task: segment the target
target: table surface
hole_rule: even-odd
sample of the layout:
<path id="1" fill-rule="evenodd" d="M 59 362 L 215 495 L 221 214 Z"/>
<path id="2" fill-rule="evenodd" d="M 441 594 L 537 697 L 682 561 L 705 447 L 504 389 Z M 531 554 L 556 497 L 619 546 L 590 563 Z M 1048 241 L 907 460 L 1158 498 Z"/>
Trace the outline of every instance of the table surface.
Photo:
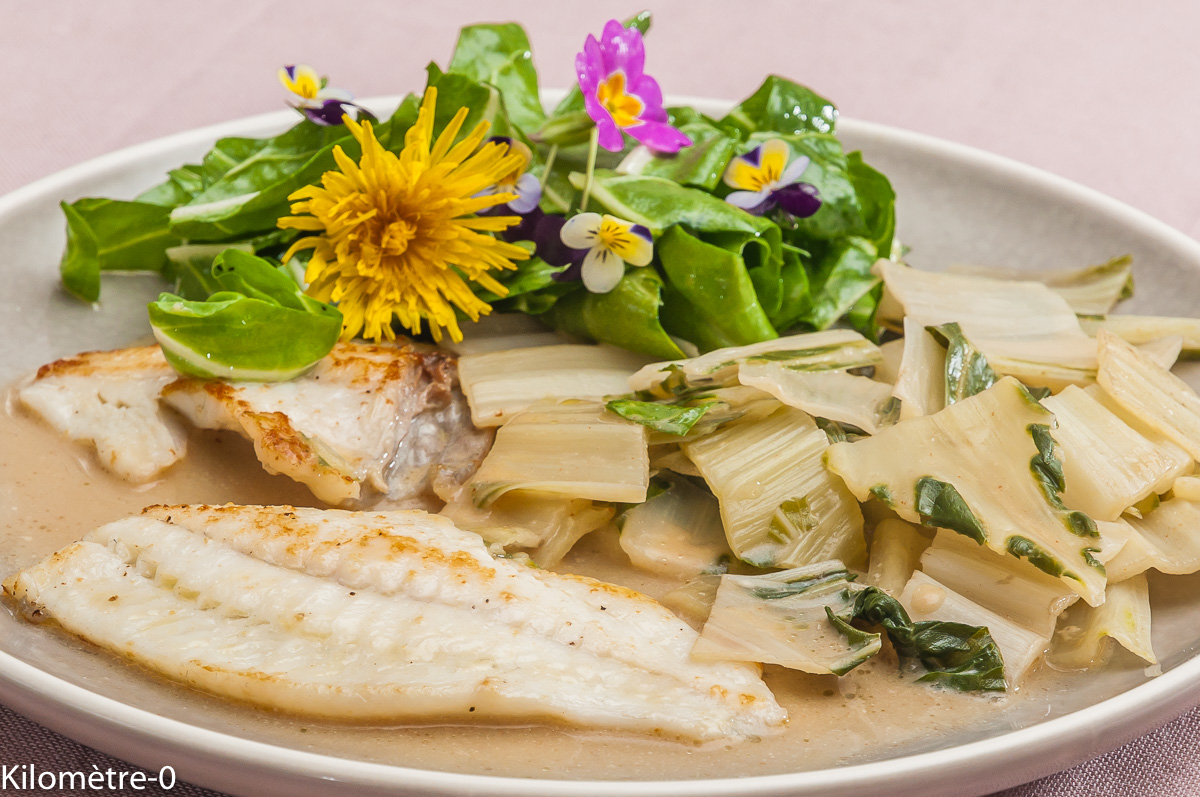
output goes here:
<path id="1" fill-rule="evenodd" d="M 989 150 L 1053 172 L 1118 198 L 1195 237 L 1200 233 L 1200 158 L 1194 157 L 1200 90 L 1200 49 L 1194 45 L 1200 5 L 1179 3 L 1137 4 L 1112 0 L 1016 0 L 996 5 L 927 0 L 887 3 L 790 0 L 739 3 L 736 15 L 714 0 L 645 0 L 656 16 L 647 66 L 668 93 L 733 98 L 748 94 L 767 72 L 789 75 L 834 99 L 844 115 L 914 130 Z M 360 97 L 399 93 L 422 85 L 427 61 L 445 61 L 461 23 L 486 20 L 520 19 L 530 34 L 544 86 L 566 86 L 572 79 L 572 59 L 586 34 L 638 7 L 609 0 L 542 2 L 518 1 L 358 2 L 350 13 L 336 13 L 332 3 L 306 0 L 208 0 L 204 3 L 114 2 L 71 5 L 0 0 L 0 67 L 7 99 L 0 121 L 0 194 L 89 158 L 159 136 L 283 107 L 275 71 L 281 63 L 308 63 Z M 1066 772 L 1005 792 L 1004 797 L 1152 794 L 1167 797 L 1200 793 L 1200 711 L 1194 711 L 1119 750 Z M 41 763 L 58 769 L 121 766 L 102 755 L 53 734 L 0 707 L 0 764 Z M 170 794 L 211 794 L 179 787 Z"/>

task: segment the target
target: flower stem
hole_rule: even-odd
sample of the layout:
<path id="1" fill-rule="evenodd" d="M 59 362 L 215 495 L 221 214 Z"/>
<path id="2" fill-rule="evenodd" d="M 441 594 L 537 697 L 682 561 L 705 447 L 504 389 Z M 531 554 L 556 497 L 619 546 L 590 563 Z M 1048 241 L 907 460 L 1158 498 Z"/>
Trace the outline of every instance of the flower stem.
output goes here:
<path id="1" fill-rule="evenodd" d="M 547 185 L 543 187 L 543 195 L 555 204 L 556 207 L 563 213 L 567 213 L 570 209 L 569 203 L 557 192 Z"/>
<path id="2" fill-rule="evenodd" d="M 598 128 L 593 128 L 589 141 L 589 148 L 584 189 L 580 205 L 580 212 L 586 211 L 591 191 L 596 160 L 598 152 Z"/>
<path id="3" fill-rule="evenodd" d="M 546 159 L 541 179 L 543 187 L 547 184 L 558 152 L 558 144 L 552 144 Z"/>

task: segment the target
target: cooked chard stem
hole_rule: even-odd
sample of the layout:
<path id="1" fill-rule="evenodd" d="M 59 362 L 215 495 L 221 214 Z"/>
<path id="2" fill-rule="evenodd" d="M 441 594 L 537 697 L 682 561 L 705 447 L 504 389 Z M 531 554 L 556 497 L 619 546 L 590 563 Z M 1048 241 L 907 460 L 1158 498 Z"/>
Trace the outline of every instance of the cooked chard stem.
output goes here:
<path id="1" fill-rule="evenodd" d="M 1048 428 L 1054 417 L 1015 380 L 1006 376 L 986 391 L 958 402 L 933 415 L 909 420 L 858 442 L 833 444 L 825 461 L 861 501 L 881 493 L 891 499 L 891 508 L 907 521 L 952 529 L 998 552 L 1028 555 L 1047 572 L 1052 572 L 1090 603 L 1102 601 L 1105 576 L 1095 552 L 1100 541 L 1094 522 L 1083 513 L 1064 509 L 1058 496 L 1063 484 L 1061 469 Z"/>
<path id="2" fill-rule="evenodd" d="M 865 564 L 865 545 L 860 507 L 841 482 L 824 469 L 821 459 L 829 440 L 806 413 L 784 406 L 765 419 L 737 421 L 682 447 L 690 460 L 696 465 L 719 500 L 726 533 L 732 550 L 741 559 L 758 567 L 794 567 L 837 558 L 858 569 Z M 788 517 L 788 506 L 797 510 Z"/>

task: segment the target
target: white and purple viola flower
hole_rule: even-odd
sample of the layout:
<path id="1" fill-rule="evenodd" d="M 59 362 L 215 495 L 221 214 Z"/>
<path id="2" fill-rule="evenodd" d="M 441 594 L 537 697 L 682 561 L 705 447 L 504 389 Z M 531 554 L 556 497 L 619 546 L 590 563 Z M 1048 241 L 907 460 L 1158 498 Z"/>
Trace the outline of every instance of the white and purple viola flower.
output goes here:
<path id="1" fill-rule="evenodd" d="M 354 96 L 346 91 L 328 87 L 325 80 L 312 67 L 305 65 L 288 65 L 281 68 L 278 73 L 280 81 L 286 89 L 299 99 L 292 106 L 315 124 L 329 126 L 342 124 L 344 114 L 356 119 L 361 114 L 368 118 L 374 118 L 370 113 L 352 101 Z"/>
<path id="2" fill-rule="evenodd" d="M 671 125 L 663 105 L 663 97 L 657 82 L 643 71 L 645 55 L 641 33 L 635 29 L 627 29 L 616 20 L 610 20 L 604 27 L 600 40 L 589 34 L 585 42 L 583 51 L 576 55 L 575 67 L 586 110 L 596 126 L 599 145 L 610 151 L 620 151 L 623 147 L 623 131 L 646 146 L 659 152 L 672 153 L 692 144 L 690 138 Z"/>
<path id="3" fill-rule="evenodd" d="M 636 267 L 648 266 L 653 259 L 653 237 L 646 227 L 606 214 L 585 212 L 565 220 L 559 231 L 560 242 L 575 253 L 584 252 L 579 271 L 585 287 L 592 293 L 607 293 L 614 289 L 624 275 L 626 263 Z"/>
<path id="4" fill-rule="evenodd" d="M 534 211 L 539 205 L 542 195 L 542 185 L 540 179 L 528 171 L 534 160 L 531 150 L 521 141 L 505 136 L 493 136 L 483 143 L 496 143 L 506 146 L 509 152 L 521 155 L 522 162 L 495 184 L 479 192 L 480 196 L 501 193 L 515 194 L 517 198 L 501 206 L 490 209 L 490 215 L 510 213 L 524 216 Z"/>
<path id="5" fill-rule="evenodd" d="M 726 197 L 726 201 L 755 215 L 762 215 L 778 207 L 794 217 L 802 218 L 813 216 L 822 205 L 816 186 L 800 181 L 811 162 L 805 155 L 792 159 L 790 148 L 784 140 L 775 138 L 769 140 L 747 153 L 733 158 L 728 165 L 723 176 L 724 183 L 735 190 Z"/>

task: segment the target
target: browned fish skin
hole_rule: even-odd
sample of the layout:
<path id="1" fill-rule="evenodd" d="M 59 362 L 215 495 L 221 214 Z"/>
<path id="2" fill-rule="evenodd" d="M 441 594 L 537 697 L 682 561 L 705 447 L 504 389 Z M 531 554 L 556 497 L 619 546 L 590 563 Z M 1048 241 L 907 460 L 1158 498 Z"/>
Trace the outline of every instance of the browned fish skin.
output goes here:
<path id="1" fill-rule="evenodd" d="M 491 433 L 475 431 L 457 384 L 456 360 L 452 354 L 409 346 L 342 342 L 311 373 L 286 383 L 215 382 L 183 377 L 163 389 L 163 400 L 202 428 L 231 429 L 249 438 L 266 470 L 281 473 L 307 485 L 320 500 L 336 505 L 435 506 L 472 474 L 490 446 Z"/>

